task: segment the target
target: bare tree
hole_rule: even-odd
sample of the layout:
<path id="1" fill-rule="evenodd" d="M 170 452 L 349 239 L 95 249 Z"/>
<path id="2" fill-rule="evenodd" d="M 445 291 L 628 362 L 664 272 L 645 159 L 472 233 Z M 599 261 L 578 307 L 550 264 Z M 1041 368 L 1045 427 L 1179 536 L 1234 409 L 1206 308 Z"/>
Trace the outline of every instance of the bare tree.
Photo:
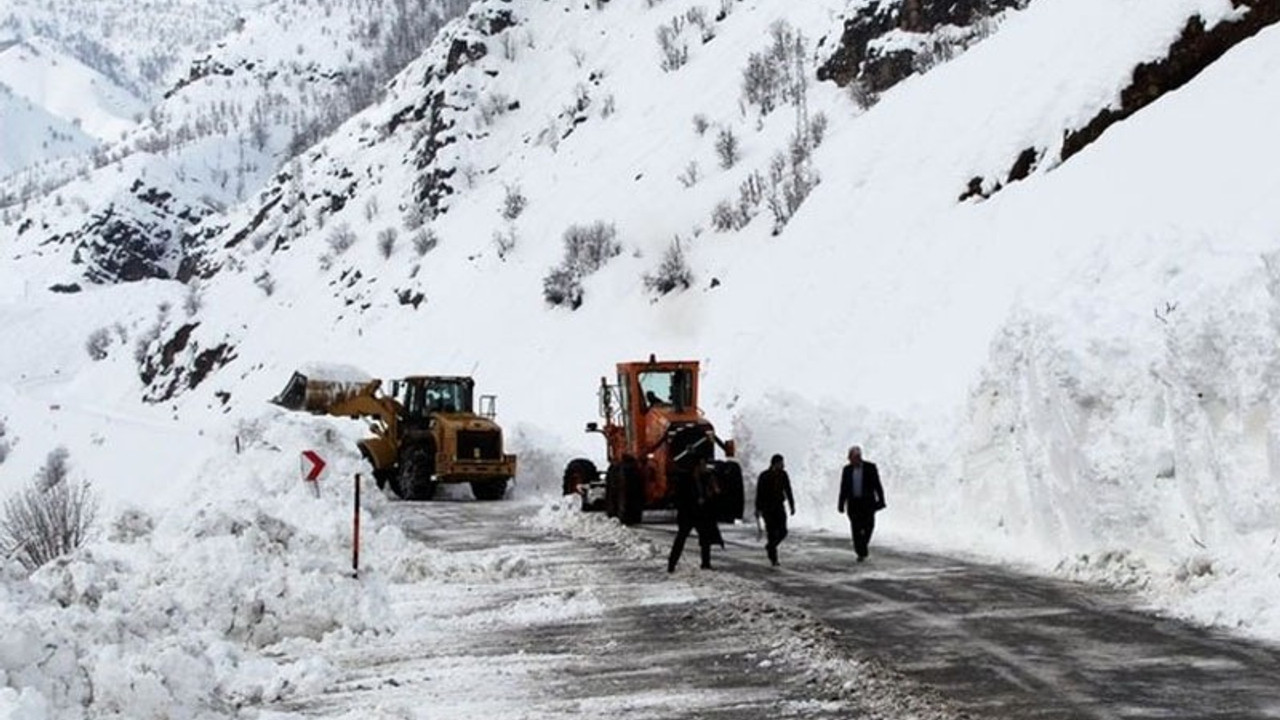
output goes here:
<path id="1" fill-rule="evenodd" d="M 664 295 L 678 289 L 686 289 L 691 286 L 693 278 L 692 272 L 688 265 L 681 247 L 680 239 L 677 235 L 665 251 L 662 262 L 656 272 L 652 274 L 645 274 L 643 281 L 646 288 L 660 295 Z"/>
<path id="2" fill-rule="evenodd" d="M 0 551 L 7 557 L 18 560 L 26 570 L 33 571 L 54 559 L 70 552 L 82 545 L 91 531 L 97 516 L 98 500 L 87 482 L 72 483 L 68 478 L 67 449 L 60 447 L 50 453 L 44 466 L 29 485 L 5 502 L 3 515 L 0 519 Z"/>
<path id="3" fill-rule="evenodd" d="M 505 191 L 501 213 L 502 217 L 509 221 L 513 221 L 520 216 L 527 205 L 527 199 L 518 183 L 505 186 Z"/>
<path id="4" fill-rule="evenodd" d="M 388 227 L 378 232 L 377 241 L 379 250 L 383 257 L 389 259 L 393 253 L 398 237 L 398 231 L 393 227 Z"/>
<path id="5" fill-rule="evenodd" d="M 740 156 L 739 142 L 736 135 L 728 128 L 721 128 L 716 138 L 715 147 L 722 168 L 727 169 L 732 168 L 737 162 Z"/>

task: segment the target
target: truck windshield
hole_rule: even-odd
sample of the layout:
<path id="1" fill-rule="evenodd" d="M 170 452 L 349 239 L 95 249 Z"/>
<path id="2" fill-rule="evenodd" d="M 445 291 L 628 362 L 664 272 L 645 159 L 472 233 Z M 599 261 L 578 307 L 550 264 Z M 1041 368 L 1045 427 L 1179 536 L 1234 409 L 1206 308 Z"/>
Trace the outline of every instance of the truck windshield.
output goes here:
<path id="1" fill-rule="evenodd" d="M 693 406 L 691 374 L 689 370 L 672 370 L 639 372 L 638 380 L 645 410 L 655 407 L 672 406 L 679 410 Z"/>

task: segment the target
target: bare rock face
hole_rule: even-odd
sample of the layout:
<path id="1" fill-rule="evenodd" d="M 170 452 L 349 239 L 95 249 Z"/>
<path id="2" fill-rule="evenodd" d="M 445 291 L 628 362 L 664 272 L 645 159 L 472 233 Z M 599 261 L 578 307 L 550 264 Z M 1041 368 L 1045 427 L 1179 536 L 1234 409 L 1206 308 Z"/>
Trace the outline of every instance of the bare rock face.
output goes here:
<path id="1" fill-rule="evenodd" d="M 876 0 L 845 18 L 843 31 L 831 54 L 818 70 L 818 79 L 832 81 L 844 88 L 857 82 L 870 95 L 881 93 L 922 68 L 935 63 L 936 59 L 923 55 L 937 52 L 940 45 L 934 41 L 919 44 L 919 49 L 902 48 L 883 50 L 877 46 L 877 41 L 895 31 L 918 34 L 923 38 L 935 35 L 943 27 L 970 29 L 969 33 L 952 33 L 942 44 L 959 43 L 961 49 L 980 34 L 982 22 L 1006 10 L 1024 8 L 1030 0 Z"/>
<path id="2" fill-rule="evenodd" d="M 1028 147 L 1014 160 L 1005 178 L 974 176 L 958 196 L 959 201 L 988 198 L 1011 183 L 1026 179 L 1041 165 L 1051 169 L 1060 165 L 1102 137 L 1109 128 L 1130 118 L 1161 98 L 1183 87 L 1235 46 L 1251 38 L 1264 28 L 1280 22 L 1280 0 L 1232 0 L 1234 7 L 1244 11 L 1209 28 L 1198 14 L 1189 17 L 1181 33 L 1162 57 L 1137 65 L 1133 70 L 1129 84 L 1122 90 L 1117 102 L 1101 110 L 1082 126 L 1064 129 L 1060 151 L 1043 147 Z"/>
<path id="3" fill-rule="evenodd" d="M 1083 127 L 1066 133 L 1060 159 L 1066 160 L 1100 137 L 1106 129 L 1136 113 L 1165 95 L 1183 86 L 1236 45 L 1254 36 L 1262 29 L 1280 21 L 1280 3 L 1275 0 L 1233 0 L 1233 7 L 1246 10 L 1242 15 L 1220 22 L 1209 30 L 1199 16 L 1192 16 L 1164 58 L 1137 66 L 1134 70 L 1131 83 L 1122 91 L 1119 106 L 1105 109 Z"/>

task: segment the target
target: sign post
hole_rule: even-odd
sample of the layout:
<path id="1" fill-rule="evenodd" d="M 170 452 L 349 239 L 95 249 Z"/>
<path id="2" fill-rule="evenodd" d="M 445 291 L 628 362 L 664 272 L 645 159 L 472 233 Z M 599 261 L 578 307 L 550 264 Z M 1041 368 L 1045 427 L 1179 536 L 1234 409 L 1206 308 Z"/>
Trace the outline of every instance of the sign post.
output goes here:
<path id="1" fill-rule="evenodd" d="M 314 451 L 310 450 L 306 450 L 301 453 L 301 470 L 303 482 L 310 483 L 316 497 L 319 498 L 320 494 L 318 481 L 323 471 L 326 466 L 326 462 Z"/>
<path id="2" fill-rule="evenodd" d="M 358 579 L 359 563 L 359 544 L 360 522 L 360 493 L 361 477 L 359 473 L 355 474 L 354 491 L 353 539 L 352 557 L 353 577 Z"/>

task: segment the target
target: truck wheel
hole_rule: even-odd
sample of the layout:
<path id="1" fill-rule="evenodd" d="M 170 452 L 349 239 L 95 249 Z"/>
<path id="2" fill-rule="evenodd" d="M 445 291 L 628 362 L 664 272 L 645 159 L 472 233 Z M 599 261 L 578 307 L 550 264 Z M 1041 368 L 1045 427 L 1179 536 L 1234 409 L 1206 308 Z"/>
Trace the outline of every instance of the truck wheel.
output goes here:
<path id="1" fill-rule="evenodd" d="M 621 466 L 615 463 L 611 463 L 606 471 L 605 490 L 605 498 L 604 502 L 606 515 L 611 518 L 619 515 L 620 498 L 622 494 L 621 488 L 622 470 Z"/>
<path id="2" fill-rule="evenodd" d="M 505 495 L 507 488 L 508 481 L 504 478 L 481 481 L 473 481 L 470 483 L 473 495 L 477 500 L 484 501 L 493 501 L 502 499 Z"/>
<path id="3" fill-rule="evenodd" d="M 620 467 L 619 494 L 619 508 L 618 513 L 622 523 L 629 526 L 641 524 L 645 502 L 644 493 L 643 478 L 636 463 L 624 461 Z"/>
<path id="4" fill-rule="evenodd" d="M 570 461 L 566 466 L 563 477 L 563 495 L 579 494 L 579 488 L 598 481 L 599 476 L 597 468 L 591 460 L 584 458 L 577 458 Z"/>
<path id="5" fill-rule="evenodd" d="M 720 485 L 720 494 L 716 504 L 717 521 L 724 523 L 733 523 L 743 517 L 745 500 L 744 485 L 741 468 L 737 462 L 729 461 L 717 461 L 714 468 Z"/>

